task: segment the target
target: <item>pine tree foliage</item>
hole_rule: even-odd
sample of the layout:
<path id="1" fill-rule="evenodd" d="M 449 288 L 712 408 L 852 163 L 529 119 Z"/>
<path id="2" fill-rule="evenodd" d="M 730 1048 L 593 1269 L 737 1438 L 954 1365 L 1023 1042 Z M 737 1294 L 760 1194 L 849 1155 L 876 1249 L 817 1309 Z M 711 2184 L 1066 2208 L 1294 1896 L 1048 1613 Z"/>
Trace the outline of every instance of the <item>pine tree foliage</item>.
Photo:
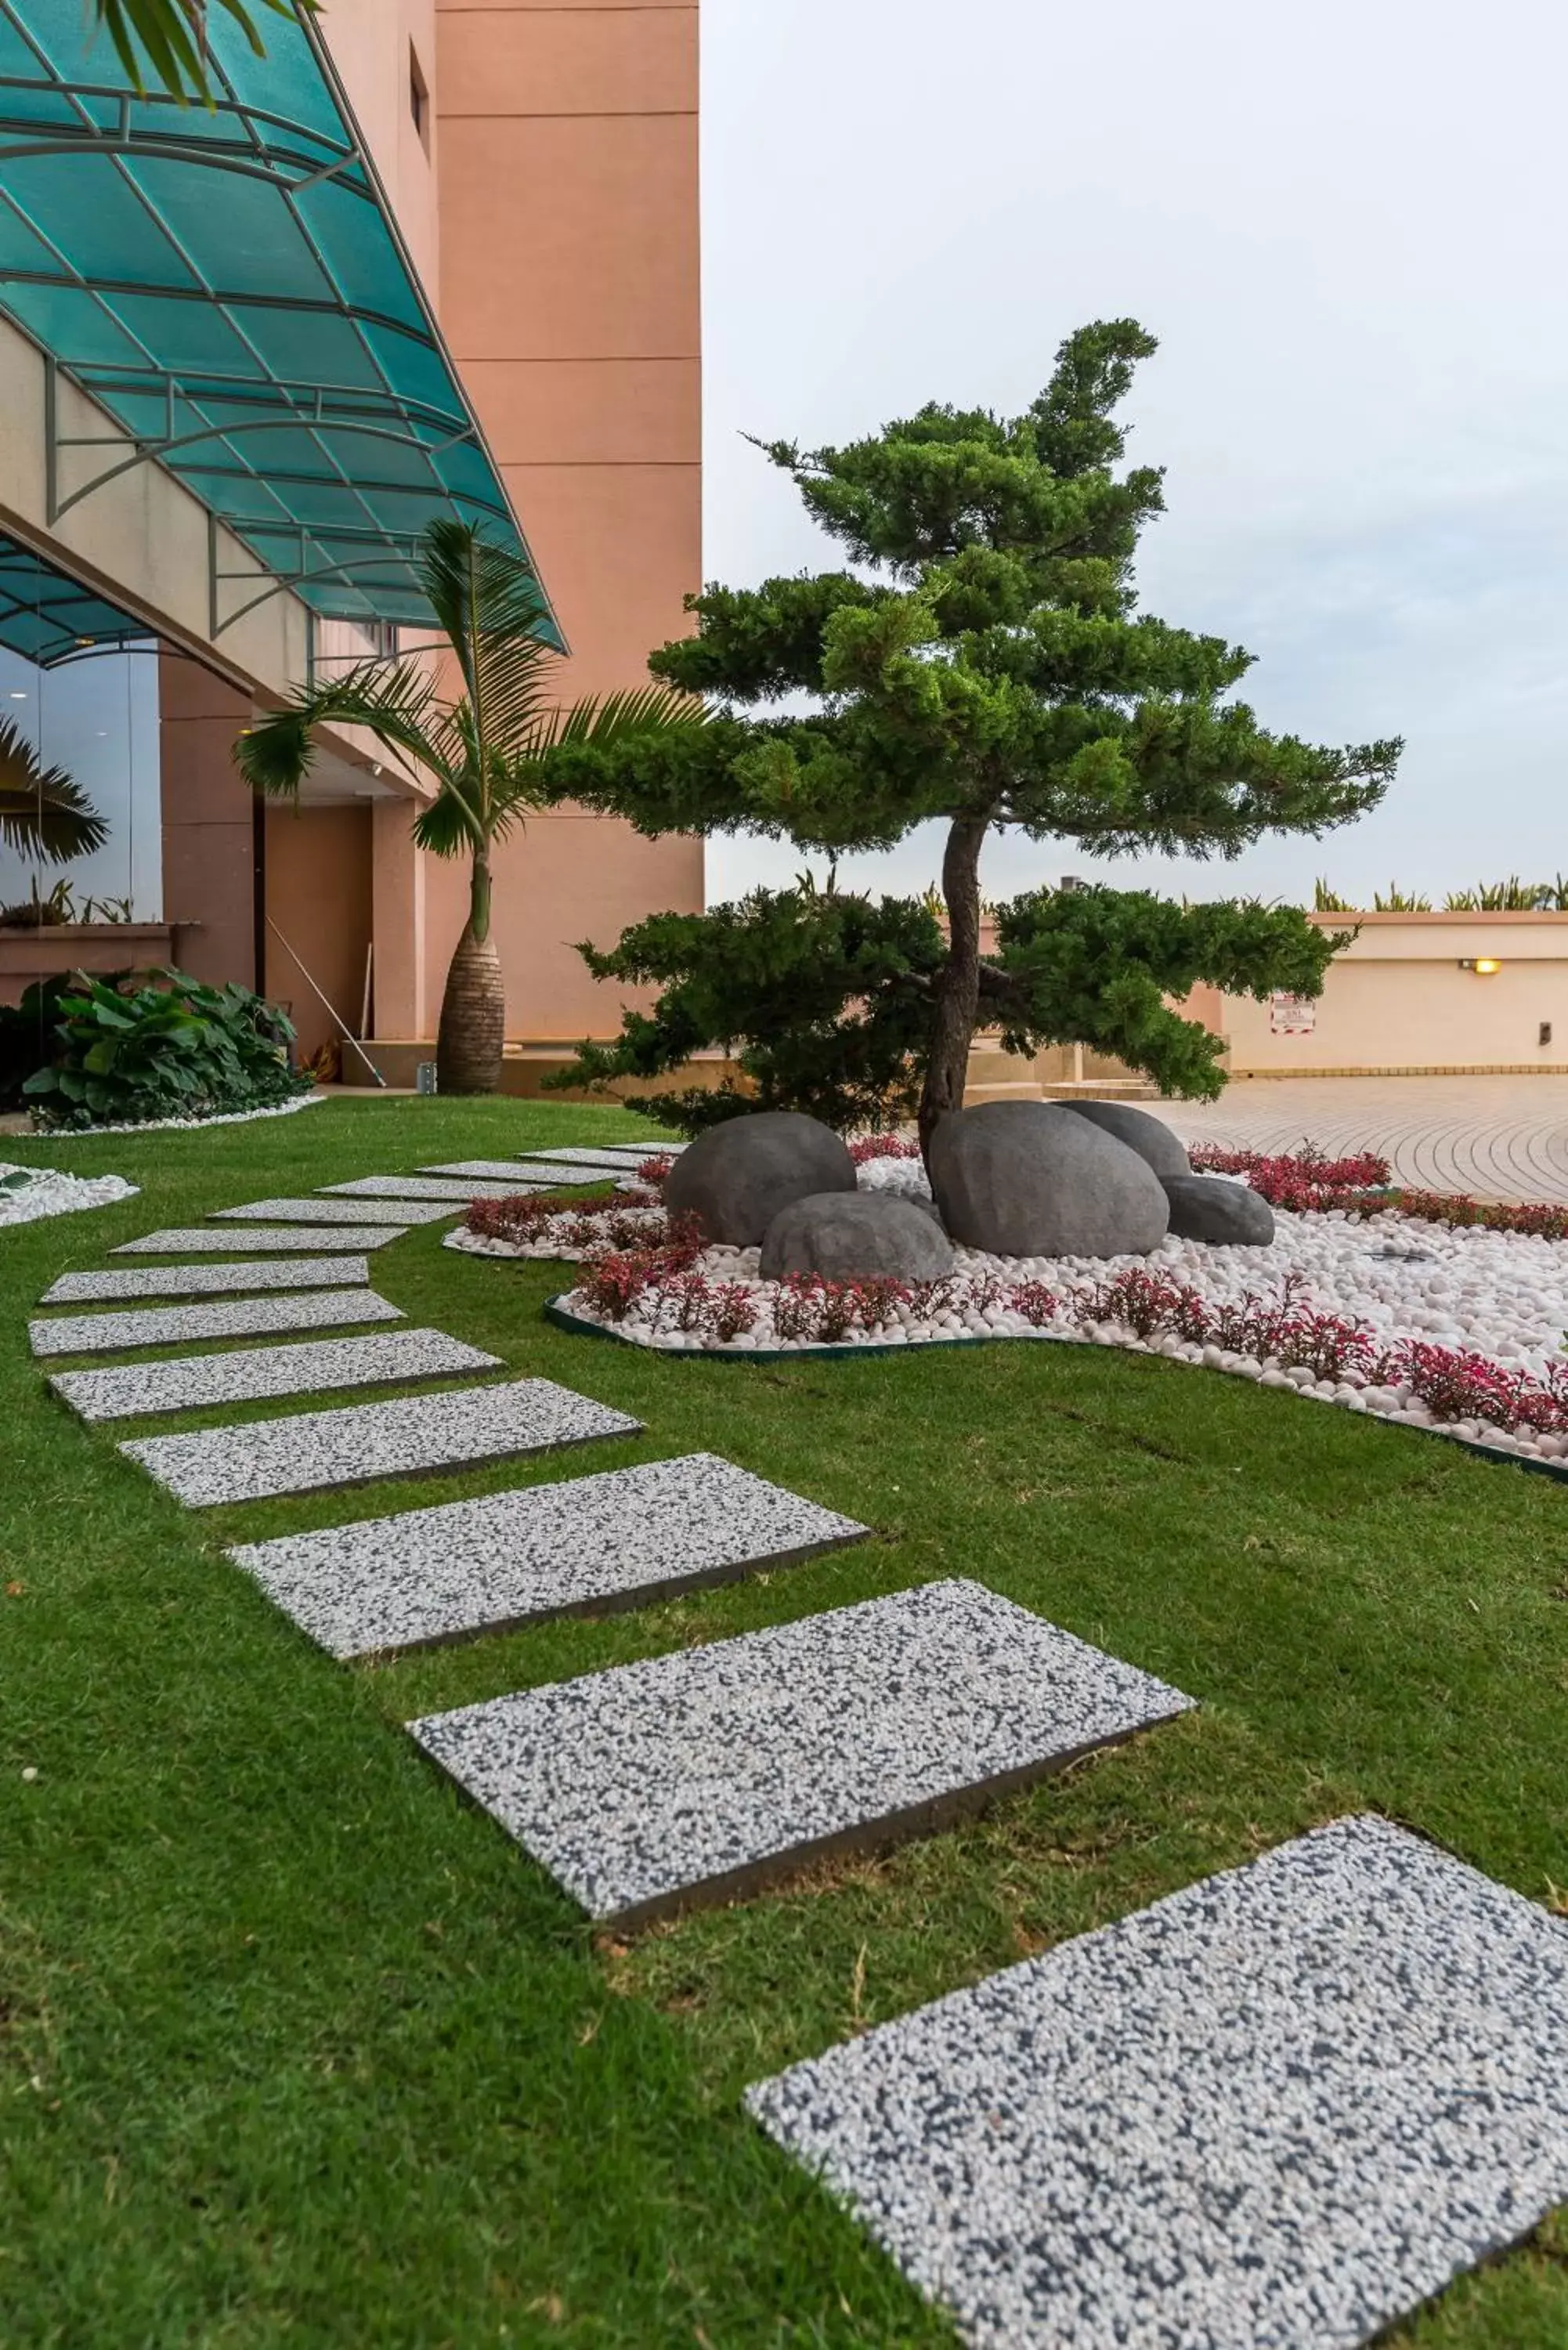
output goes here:
<path id="1" fill-rule="evenodd" d="M 551 791 L 622 815 L 645 832 L 746 830 L 826 851 L 886 848 L 930 818 L 948 826 L 941 872 L 949 942 L 929 994 L 920 1119 L 923 1133 L 961 1100 L 970 1042 L 981 1014 L 980 859 L 993 833 L 1068 841 L 1099 857 L 1147 851 L 1230 858 L 1270 831 L 1324 832 L 1374 807 L 1387 787 L 1401 745 L 1387 740 L 1338 750 L 1266 732 L 1235 690 L 1251 663 L 1244 650 L 1136 612 L 1133 566 L 1140 532 L 1164 505 L 1160 473 L 1123 464 L 1127 434 L 1113 414 L 1155 342 L 1132 320 L 1090 324 L 1063 344 L 1051 381 L 1024 414 L 1011 418 L 934 403 L 861 442 L 808 452 L 780 441 L 764 448 L 854 567 L 741 590 L 711 586 L 692 601 L 698 631 L 653 655 L 654 675 L 722 705 L 701 733 L 619 747 L 567 746 L 551 761 Z M 1155 901 L 1137 896 L 1113 923 L 1099 895 L 1105 935 L 1130 955 Z M 1269 935 L 1297 962 L 1310 951 L 1284 920 Z M 1148 970 L 1166 953 L 1163 917 L 1149 938 Z M 1039 1034 L 1041 1023 L 1024 1016 L 1013 1034 Z"/>
<path id="2" fill-rule="evenodd" d="M 585 1045 L 559 1084 L 658 1078 L 684 1066 L 695 1053 L 716 1045 L 736 1059 L 742 1083 L 664 1093 L 627 1105 L 691 1135 L 739 1112 L 760 1107 L 804 1110 L 841 1129 L 887 1127 L 909 1118 L 921 1100 L 932 1005 L 948 957 L 943 927 L 926 901 L 817 892 L 808 887 L 753 895 L 704 915 L 660 914 L 628 931 L 610 952 L 580 949 L 596 976 L 661 990 L 653 1012 L 628 1011 L 612 1045 Z M 1029 1055 L 1050 1044 L 1081 1043 L 1150 1075 L 1168 1095 L 1213 1098 L 1223 1088 L 1220 1037 L 1169 1007 L 1201 982 L 1261 998 L 1277 987 L 1314 994 L 1343 937 L 1314 928 L 1296 909 L 1225 902 L 1180 907 L 1147 893 L 1093 889 L 1031 892 L 999 910 L 996 953 L 981 963 L 981 1019 L 1011 1050 Z"/>

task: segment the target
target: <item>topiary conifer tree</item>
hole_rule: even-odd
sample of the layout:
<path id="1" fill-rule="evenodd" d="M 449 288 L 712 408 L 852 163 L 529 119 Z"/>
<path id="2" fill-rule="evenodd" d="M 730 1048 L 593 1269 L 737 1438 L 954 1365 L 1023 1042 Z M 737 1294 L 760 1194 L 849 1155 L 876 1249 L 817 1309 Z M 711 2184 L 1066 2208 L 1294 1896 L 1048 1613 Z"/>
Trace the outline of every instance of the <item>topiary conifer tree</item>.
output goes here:
<path id="1" fill-rule="evenodd" d="M 1050 383 L 1023 416 L 935 404 L 842 449 L 764 445 L 855 567 L 736 589 L 712 585 L 691 601 L 698 631 L 651 656 L 654 676 L 722 705 L 707 729 L 640 743 L 567 746 L 550 759 L 547 790 L 625 816 L 644 832 L 748 830 L 829 852 L 886 848 L 932 817 L 948 826 L 940 876 L 946 932 L 931 969 L 898 977 L 921 997 L 919 1130 L 961 1105 L 971 1042 L 981 1019 L 1017 1045 L 1077 1034 L 1188 1091 L 1218 1091 L 1217 1047 L 1198 1028 L 1179 1050 L 1160 999 L 1178 977 L 1317 989 L 1332 945 L 1292 910 L 1168 907 L 1142 893 L 1035 895 L 1004 915 L 998 957 L 981 956 L 980 865 L 988 838 L 1007 829 L 1109 857 L 1142 850 L 1229 858 L 1269 831 L 1323 833 L 1377 804 L 1402 748 L 1393 740 L 1335 750 L 1268 733 L 1234 693 L 1251 655 L 1135 611 L 1134 559 L 1141 528 L 1164 507 L 1158 471 L 1121 467 L 1127 435 L 1113 415 L 1155 341 L 1132 320 L 1087 325 L 1063 343 Z M 784 1033 L 801 964 L 799 929 L 822 920 L 797 896 L 751 899 L 748 1021 L 728 1034 Z M 680 934 L 685 1008 L 738 954 L 733 908 Z M 648 924 L 591 964 L 607 976 L 659 976 Z M 600 1076 L 657 1055 L 646 1024 L 582 1066 Z M 1091 999 L 1072 974 L 1093 966 L 1101 993 Z M 799 712 L 769 707 L 805 695 Z"/>

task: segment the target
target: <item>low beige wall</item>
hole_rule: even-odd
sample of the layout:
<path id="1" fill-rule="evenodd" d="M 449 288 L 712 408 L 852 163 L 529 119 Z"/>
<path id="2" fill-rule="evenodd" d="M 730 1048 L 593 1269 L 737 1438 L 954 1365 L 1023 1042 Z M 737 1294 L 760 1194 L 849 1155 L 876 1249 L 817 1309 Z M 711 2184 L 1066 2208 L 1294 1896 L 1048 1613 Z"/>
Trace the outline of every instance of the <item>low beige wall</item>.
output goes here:
<path id="1" fill-rule="evenodd" d="M 1568 914 L 1553 913 L 1314 916 L 1318 927 L 1357 933 L 1329 968 L 1322 998 L 1299 1014 L 1311 1026 L 1292 1029 L 1297 1007 L 1226 995 L 1209 1014 L 1226 1041 L 1230 1076 L 1568 1072 Z M 1488 958 L 1500 967 L 1489 976 L 1464 966 Z"/>

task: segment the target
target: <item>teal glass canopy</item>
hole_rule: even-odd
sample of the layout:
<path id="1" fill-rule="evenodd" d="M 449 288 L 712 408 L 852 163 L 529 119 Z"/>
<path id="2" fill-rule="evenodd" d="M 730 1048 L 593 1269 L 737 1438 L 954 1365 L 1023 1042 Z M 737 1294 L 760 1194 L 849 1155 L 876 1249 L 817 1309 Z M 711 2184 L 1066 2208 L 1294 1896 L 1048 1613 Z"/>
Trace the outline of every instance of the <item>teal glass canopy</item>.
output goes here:
<path id="1" fill-rule="evenodd" d="M 73 579 L 9 536 L 0 532 L 0 644 L 41 668 L 52 668 L 80 655 L 146 639 L 151 633 L 145 622 L 137 621 L 92 589 Z"/>
<path id="2" fill-rule="evenodd" d="M 224 11 L 209 12 L 213 105 L 135 94 L 82 0 L 0 0 L 0 307 L 137 442 L 60 439 L 51 417 L 52 520 L 117 474 L 151 461 L 162 464 L 244 542 L 272 578 L 233 577 L 213 598 L 216 629 L 285 586 L 323 617 L 425 626 L 431 618 L 414 567 L 420 533 L 433 517 L 457 515 L 526 554 L 517 522 L 318 36 L 307 21 L 265 16 L 265 57 L 257 58 Z"/>

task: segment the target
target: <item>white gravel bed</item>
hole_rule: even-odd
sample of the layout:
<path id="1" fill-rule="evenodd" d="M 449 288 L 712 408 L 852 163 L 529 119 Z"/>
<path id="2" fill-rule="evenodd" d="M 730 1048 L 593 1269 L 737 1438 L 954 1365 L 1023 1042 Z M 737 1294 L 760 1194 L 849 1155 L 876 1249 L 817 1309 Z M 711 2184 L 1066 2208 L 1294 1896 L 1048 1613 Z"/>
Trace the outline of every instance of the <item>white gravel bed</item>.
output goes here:
<path id="1" fill-rule="evenodd" d="M 1301 1304 L 1366 1326 L 1388 1344 L 1414 1339 L 1485 1357 L 1510 1370 L 1542 1376 L 1562 1357 L 1568 1324 L 1568 1243 L 1519 1234 L 1431 1224 L 1389 1211 L 1361 1219 L 1338 1211 L 1301 1215 L 1276 1211 L 1276 1242 L 1269 1248 L 1218 1247 L 1168 1237 L 1151 1255 L 1106 1259 L 996 1257 L 960 1248 L 957 1272 L 969 1281 L 1039 1282 L 1059 1295 L 1080 1293 L 1133 1266 L 1180 1282 L 1214 1302 L 1279 1292 L 1288 1275 L 1299 1276 Z M 1438 1421 L 1405 1387 L 1377 1388 L 1353 1375 L 1335 1383 L 1314 1381 L 1310 1373 L 1164 1336 L 1144 1343 L 1122 1324 L 1080 1325 L 1063 1316 L 1039 1328 L 1003 1306 L 960 1305 L 929 1321 L 900 1306 L 896 1322 L 836 1342 L 841 1348 L 949 1342 L 961 1337 L 1052 1337 L 1150 1352 L 1245 1377 L 1274 1388 L 1291 1385 L 1320 1400 L 1428 1428 L 1521 1456 L 1568 1462 L 1568 1436 L 1507 1431 L 1478 1420 Z M 823 1340 L 779 1337 L 772 1319 L 780 1285 L 760 1282 L 757 1251 L 714 1248 L 698 1262 L 711 1280 L 740 1283 L 754 1294 L 758 1313 L 753 1329 L 722 1345 L 709 1336 L 654 1326 L 659 1302 L 639 1301 L 621 1323 L 598 1315 L 576 1290 L 560 1301 L 572 1313 L 628 1340 L 663 1351 L 740 1354 L 823 1347 Z M 881 1159 L 860 1170 L 862 1188 L 929 1196 L 920 1162 Z"/>
<path id="2" fill-rule="evenodd" d="M 140 1187 L 114 1174 L 86 1180 L 57 1170 L 18 1166 L 0 1161 L 0 1228 L 105 1206 L 137 1195 Z"/>
<path id="3" fill-rule="evenodd" d="M 208 1118 L 175 1118 L 79 1128 L 39 1127 L 37 1130 L 58 1139 L 70 1141 L 122 1134 L 137 1135 L 169 1130 L 196 1130 L 290 1116 L 328 1098 L 324 1093 L 312 1092 L 283 1103 L 244 1112 L 228 1113 Z"/>

